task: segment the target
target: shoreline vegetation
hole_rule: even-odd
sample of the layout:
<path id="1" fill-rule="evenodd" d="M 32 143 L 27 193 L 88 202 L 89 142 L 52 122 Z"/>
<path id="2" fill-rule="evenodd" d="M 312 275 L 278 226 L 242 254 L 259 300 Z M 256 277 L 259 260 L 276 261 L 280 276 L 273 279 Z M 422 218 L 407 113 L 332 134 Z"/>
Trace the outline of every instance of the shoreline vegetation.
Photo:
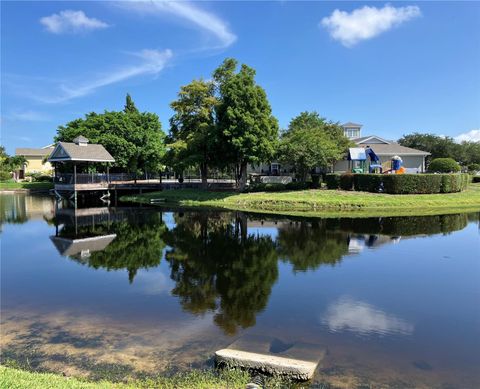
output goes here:
<path id="1" fill-rule="evenodd" d="M 59 374 L 43 372 L 34 372 L 17 368 L 0 365 L 0 387 L 14 389 L 32 388 L 41 389 L 119 389 L 153 388 L 172 389 L 182 388 L 184 389 L 237 388 L 242 389 L 251 381 L 248 373 L 238 370 L 223 370 L 219 372 L 212 370 L 195 370 L 185 373 L 178 373 L 168 377 L 163 376 L 141 379 L 135 379 L 125 382 L 114 382 L 106 380 L 96 381 L 87 380 L 82 378 L 70 377 L 63 376 Z"/>
<path id="2" fill-rule="evenodd" d="M 0 191 L 31 191 L 29 190 L 37 191 L 35 190 L 46 191 L 54 188 L 53 182 L 22 182 L 4 181 L 0 181 Z"/>
<path id="3" fill-rule="evenodd" d="M 408 216 L 413 215 L 419 216 L 447 214 L 480 211 L 480 184 L 470 184 L 465 191 L 456 193 L 401 195 L 397 195 L 324 189 L 295 191 L 245 193 L 225 192 L 214 192 L 190 189 L 168 190 L 121 197 L 122 201 L 165 206 L 204 207 L 260 213 L 277 214 L 289 216 L 326 217 L 342 217 Z"/>

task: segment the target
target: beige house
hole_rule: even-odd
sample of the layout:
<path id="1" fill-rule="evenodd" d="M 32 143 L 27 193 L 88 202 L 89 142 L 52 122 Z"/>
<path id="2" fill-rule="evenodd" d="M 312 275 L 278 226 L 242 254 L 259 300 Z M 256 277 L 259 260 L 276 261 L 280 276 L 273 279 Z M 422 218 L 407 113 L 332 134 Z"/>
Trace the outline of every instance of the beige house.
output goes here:
<path id="1" fill-rule="evenodd" d="M 362 125 L 350 122 L 341 125 L 344 129 L 344 134 L 355 143 L 357 147 L 365 148 L 370 147 L 379 158 L 384 171 L 391 169 L 391 161 L 394 156 L 400 157 L 403 161 L 402 165 L 406 170 L 407 173 L 420 173 L 425 171 L 425 158 L 431 153 L 411 148 L 405 147 L 393 141 L 387 140 L 375 135 L 361 136 L 361 129 Z M 347 172 L 352 168 L 351 162 L 345 159 L 337 162 L 334 166 L 334 172 Z"/>
<path id="2" fill-rule="evenodd" d="M 53 169 L 51 165 L 47 160 L 54 148 L 53 144 L 40 148 L 18 148 L 14 151 L 16 156 L 23 156 L 27 160 L 27 164 L 23 168 L 19 170 L 18 175 L 18 179 L 23 179 L 29 173 L 41 173 L 47 175 L 52 174 Z"/>

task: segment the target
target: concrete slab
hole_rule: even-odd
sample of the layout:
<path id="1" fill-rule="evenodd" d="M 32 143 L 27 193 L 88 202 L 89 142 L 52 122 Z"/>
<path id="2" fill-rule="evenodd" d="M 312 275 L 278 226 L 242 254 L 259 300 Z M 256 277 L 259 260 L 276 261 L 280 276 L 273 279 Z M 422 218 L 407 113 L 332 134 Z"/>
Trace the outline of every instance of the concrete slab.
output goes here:
<path id="1" fill-rule="evenodd" d="M 287 343 L 276 338 L 254 335 L 248 335 L 240 338 L 225 349 L 218 350 L 215 354 L 217 363 L 223 363 L 232 366 L 260 371 L 269 374 L 286 376 L 292 379 L 301 380 L 307 380 L 311 379 L 318 364 L 324 358 L 325 352 L 324 347 L 317 345 L 298 342 L 292 343 Z"/>

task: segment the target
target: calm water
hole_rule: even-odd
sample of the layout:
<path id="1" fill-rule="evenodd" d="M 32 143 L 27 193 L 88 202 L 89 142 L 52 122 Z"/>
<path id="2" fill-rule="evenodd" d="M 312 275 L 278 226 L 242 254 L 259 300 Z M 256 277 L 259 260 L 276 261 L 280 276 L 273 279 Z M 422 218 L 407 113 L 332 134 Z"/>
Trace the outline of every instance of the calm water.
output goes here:
<path id="1" fill-rule="evenodd" d="M 237 212 L 221 212 L 122 207 L 112 208 L 56 209 L 51 198 L 20 195 L 0 195 L 1 277 L 1 361 L 11 360 L 37 370 L 51 370 L 71 375 L 118 378 L 212 366 L 212 353 L 244 335 L 268 335 L 283 344 L 309 343 L 328 350 L 314 380 L 338 387 L 353 388 L 364 385 L 379 387 L 480 388 L 480 382 L 480 213 L 427 217 L 348 219 L 310 219 L 258 216 Z"/>

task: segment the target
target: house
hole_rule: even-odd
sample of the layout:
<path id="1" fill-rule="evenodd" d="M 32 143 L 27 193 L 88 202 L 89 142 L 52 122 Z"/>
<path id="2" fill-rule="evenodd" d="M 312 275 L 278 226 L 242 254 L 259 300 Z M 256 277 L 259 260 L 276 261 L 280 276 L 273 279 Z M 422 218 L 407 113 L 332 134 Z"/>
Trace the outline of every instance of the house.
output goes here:
<path id="1" fill-rule="evenodd" d="M 393 141 L 384 139 L 376 135 L 361 136 L 361 129 L 362 125 L 350 122 L 343 124 L 344 134 L 355 143 L 356 148 L 371 148 L 380 160 L 379 164 L 381 164 L 384 172 L 391 169 L 391 162 L 393 157 L 397 156 L 402 159 L 402 164 L 408 173 L 419 173 L 425 171 L 425 158 L 431 153 L 403 146 Z M 346 172 L 356 167 L 350 162 L 356 162 L 345 159 L 337 162 L 334 166 L 334 172 Z"/>
<path id="2" fill-rule="evenodd" d="M 39 173 L 49 175 L 52 173 L 52 168 L 51 164 L 47 160 L 48 156 L 50 155 L 54 148 L 53 144 L 40 148 L 18 148 L 14 151 L 16 156 L 22 156 L 26 158 L 27 164 L 23 168 L 18 171 L 17 177 L 20 179 L 24 179 L 26 174 L 33 173 Z"/>

